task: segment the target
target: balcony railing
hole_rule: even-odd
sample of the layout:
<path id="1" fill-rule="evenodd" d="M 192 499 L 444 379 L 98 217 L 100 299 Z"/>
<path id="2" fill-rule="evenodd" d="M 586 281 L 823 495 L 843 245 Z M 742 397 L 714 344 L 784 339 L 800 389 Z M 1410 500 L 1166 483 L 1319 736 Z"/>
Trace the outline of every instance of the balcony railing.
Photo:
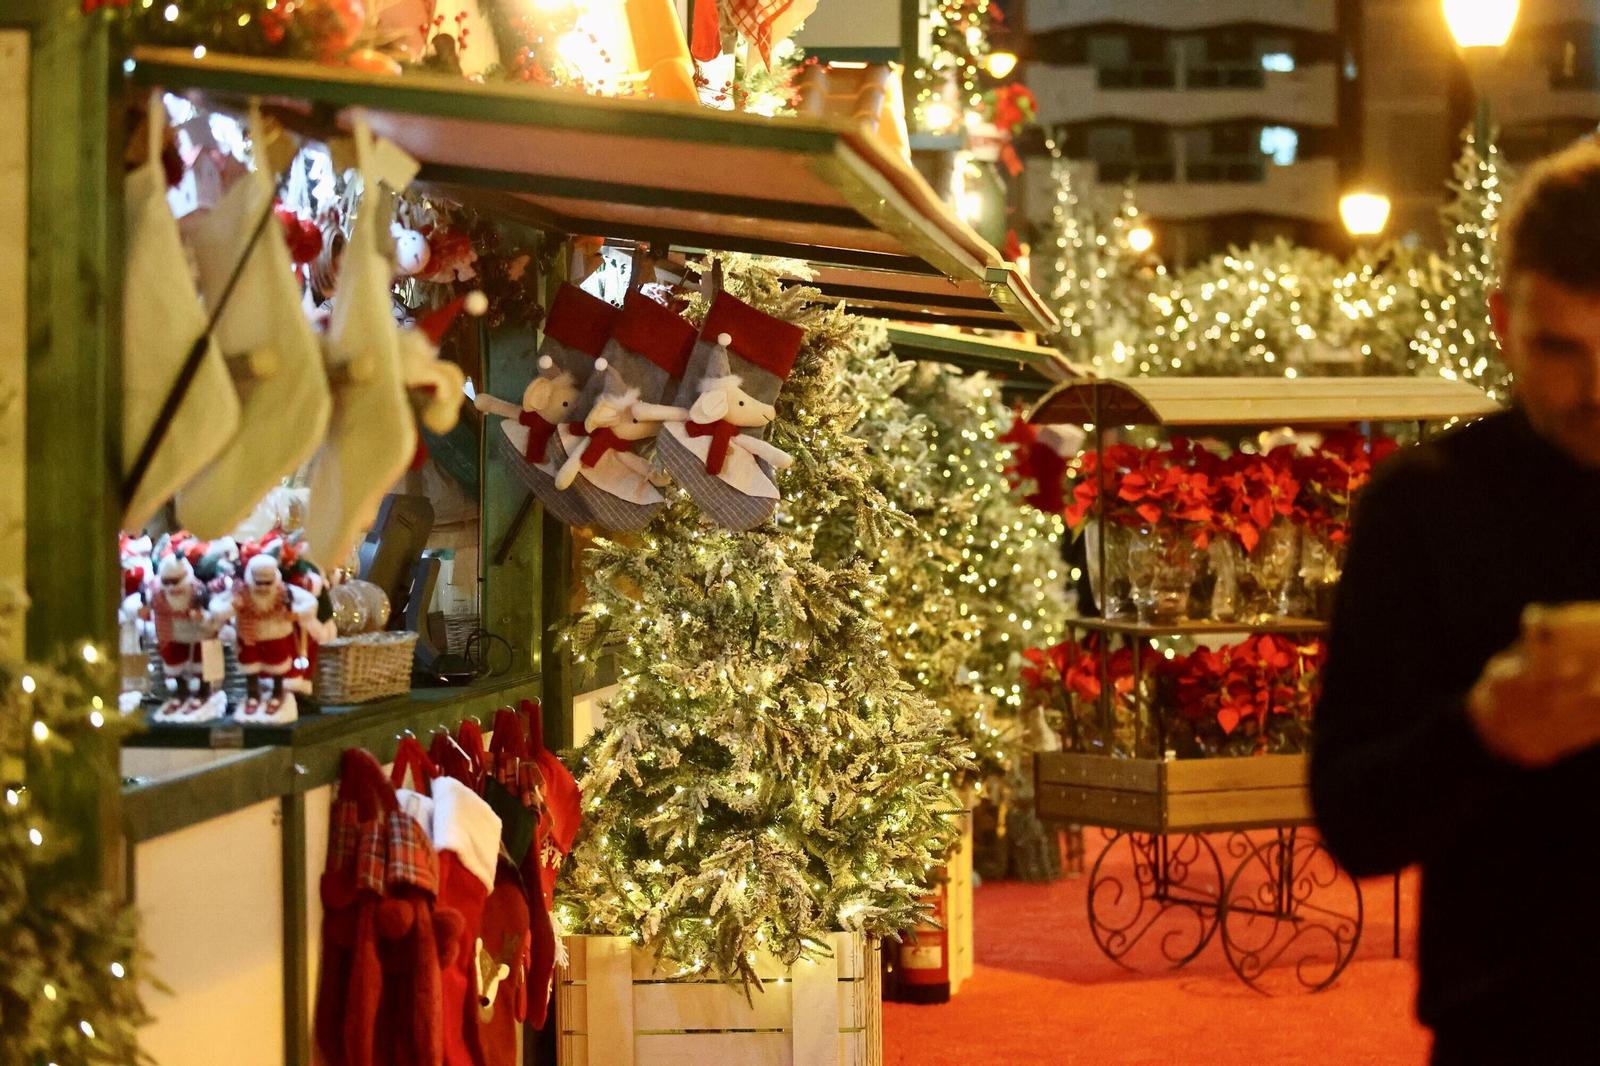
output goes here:
<path id="1" fill-rule="evenodd" d="M 1100 89 L 1173 89 L 1178 87 L 1178 71 L 1170 65 L 1128 65 L 1124 66 L 1096 68 L 1096 80 Z"/>
<path id="2" fill-rule="evenodd" d="M 1250 64 L 1229 64 L 1199 65 L 1191 67 L 1184 72 L 1183 82 L 1186 88 L 1237 89 L 1263 89 L 1266 84 L 1266 71 L 1260 63 Z"/>

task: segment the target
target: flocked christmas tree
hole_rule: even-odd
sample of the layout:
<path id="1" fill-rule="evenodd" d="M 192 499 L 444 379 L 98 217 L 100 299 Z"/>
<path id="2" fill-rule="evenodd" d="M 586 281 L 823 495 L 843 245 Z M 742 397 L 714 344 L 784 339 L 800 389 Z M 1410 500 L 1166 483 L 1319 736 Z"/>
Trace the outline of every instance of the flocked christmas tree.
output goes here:
<path id="1" fill-rule="evenodd" d="M 779 285 L 777 272 L 748 260 L 731 259 L 725 283 L 732 294 L 805 329 L 805 344 L 778 401 L 769 439 L 796 459 L 779 484 L 785 498 L 777 520 L 743 534 L 709 525 L 687 497 L 678 493 L 637 544 L 600 539 L 589 554 L 585 621 L 595 623 L 595 640 L 620 648 L 624 680 L 606 708 L 606 726 L 581 751 L 586 830 L 575 850 L 562 906 L 571 928 L 632 937 L 677 970 L 750 981 L 762 950 L 788 961 L 820 948 L 826 933 L 843 928 L 886 934 L 912 927 L 922 915 L 921 896 L 953 838 L 946 775 L 961 772 L 962 749 L 943 728 L 938 709 L 901 680 L 870 602 L 881 591 L 870 565 L 881 538 L 893 535 L 895 516 L 871 480 L 881 460 L 850 432 L 857 415 L 839 374 L 857 324 L 838 309 L 816 305 L 816 291 Z M 850 513 L 858 539 L 828 541 L 821 533 L 840 513 Z"/>
<path id="2" fill-rule="evenodd" d="M 1102 211 L 1077 186 L 1075 173 L 1053 140 L 1047 140 L 1055 199 L 1038 258 L 1041 288 L 1060 319 L 1073 356 L 1109 373 L 1133 372 L 1132 356 L 1148 326 L 1150 289 L 1164 278 L 1165 270 L 1158 265 L 1146 266 L 1130 245 L 1129 233 L 1139 225 L 1140 215 L 1132 185 L 1123 187 L 1113 210 Z"/>
<path id="3" fill-rule="evenodd" d="M 913 519 L 904 531 L 879 543 L 876 566 L 883 588 L 871 604 L 881 618 L 890 655 L 905 679 L 941 709 L 948 727 L 975 755 L 971 775 L 980 779 L 1004 772 L 1008 764 L 1004 729 L 994 720 L 995 698 L 971 681 L 967 663 L 981 639 L 981 614 L 963 611 L 959 576 L 967 569 L 951 529 L 960 525 L 951 512 L 962 508 L 966 495 L 944 493 L 941 474 L 945 465 L 935 447 L 935 427 L 926 413 L 914 409 L 902 393 L 918 367 L 897 358 L 888 345 L 886 330 L 878 323 L 862 323 L 844 368 L 848 392 L 855 397 L 860 415 L 856 432 L 866 440 L 871 451 L 888 459 L 875 478 L 879 490 L 899 510 Z M 836 536 L 854 537 L 852 523 L 839 522 Z"/>
<path id="4" fill-rule="evenodd" d="M 75 746 L 112 744 L 127 725 L 114 708 L 108 711 L 100 693 L 116 692 L 115 675 L 98 649 L 87 645 L 58 665 L 48 666 L 0 659 L 0 939 L 6 956 L 0 967 L 0 1062 L 30 1066 L 46 1063 L 134 1066 L 152 1061 L 137 1049 L 136 1028 L 149 1020 L 140 1002 L 140 955 L 133 913 L 115 895 L 63 875 L 61 864 L 84 842 L 50 805 L 51 789 L 38 786 L 49 777 L 85 773 L 85 762 Z M 20 597 L 0 587 L 0 647 L 10 646 L 10 628 L 21 624 Z"/>
<path id="5" fill-rule="evenodd" d="M 1463 137 L 1463 151 L 1455 165 L 1452 200 L 1442 211 L 1446 244 L 1444 256 L 1432 263 L 1422 321 L 1412 345 L 1419 373 L 1434 370 L 1447 377 L 1469 381 L 1485 389 L 1491 397 L 1506 401 L 1510 394 L 1510 374 L 1501 360 L 1488 315 L 1488 298 L 1498 281 L 1496 234 L 1511 176 L 1492 137 L 1485 147 L 1470 129 Z"/>

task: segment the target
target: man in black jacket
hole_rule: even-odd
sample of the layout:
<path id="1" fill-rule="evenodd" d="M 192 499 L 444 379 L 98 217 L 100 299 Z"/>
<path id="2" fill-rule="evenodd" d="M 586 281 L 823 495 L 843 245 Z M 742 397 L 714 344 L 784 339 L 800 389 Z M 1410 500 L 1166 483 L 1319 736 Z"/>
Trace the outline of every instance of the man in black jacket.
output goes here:
<path id="1" fill-rule="evenodd" d="M 1572 676 L 1550 677 L 1533 670 L 1518 648 L 1520 615 L 1528 604 L 1600 600 L 1600 146 L 1586 141 L 1528 171 L 1501 225 L 1502 289 L 1490 299 L 1494 327 L 1515 380 L 1515 407 L 1386 461 L 1360 501 L 1334 621 L 1312 759 L 1313 802 L 1327 845 L 1354 875 L 1375 875 L 1420 862 L 1423 878 L 1418 1015 L 1435 1033 L 1434 1064 L 1600 1063 L 1600 661 Z"/>

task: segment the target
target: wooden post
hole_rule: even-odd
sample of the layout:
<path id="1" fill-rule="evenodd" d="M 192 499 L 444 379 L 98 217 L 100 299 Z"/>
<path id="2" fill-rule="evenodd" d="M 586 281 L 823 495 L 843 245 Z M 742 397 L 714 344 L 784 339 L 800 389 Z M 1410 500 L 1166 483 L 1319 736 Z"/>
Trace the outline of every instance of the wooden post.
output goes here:
<path id="1" fill-rule="evenodd" d="M 27 35 L 27 110 L 29 125 L 26 185 L 26 483 L 39 489 L 26 495 L 22 514 L 8 517 L 24 524 L 26 584 L 33 606 L 27 617 L 25 648 L 31 657 L 47 659 L 88 639 L 114 655 L 120 450 L 121 160 L 123 95 L 104 20 L 83 15 L 78 5 L 51 0 L 13 0 L 0 9 L 0 30 L 20 30 Z M 116 751 L 112 745 L 80 742 L 76 765 L 32 777 L 42 802 L 70 823 L 82 844 L 62 865 L 61 876 L 118 884 L 124 868 L 118 837 Z"/>

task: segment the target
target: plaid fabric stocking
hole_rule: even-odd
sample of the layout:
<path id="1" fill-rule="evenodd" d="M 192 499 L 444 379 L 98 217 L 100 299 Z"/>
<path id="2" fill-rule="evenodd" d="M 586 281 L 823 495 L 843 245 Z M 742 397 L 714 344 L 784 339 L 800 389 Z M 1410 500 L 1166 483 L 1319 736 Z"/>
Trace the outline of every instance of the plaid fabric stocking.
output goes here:
<path id="1" fill-rule="evenodd" d="M 690 493 L 704 512 L 720 525 L 737 531 L 755 528 L 771 517 L 780 497 L 773 471 L 789 466 L 790 456 L 764 440 L 765 429 L 775 416 L 773 404 L 793 366 L 803 340 L 803 329 L 761 312 L 724 292 L 717 295 L 703 327 L 678 393 L 677 405 L 688 410 L 687 418 L 668 424 L 658 440 L 658 452 L 669 473 Z"/>

